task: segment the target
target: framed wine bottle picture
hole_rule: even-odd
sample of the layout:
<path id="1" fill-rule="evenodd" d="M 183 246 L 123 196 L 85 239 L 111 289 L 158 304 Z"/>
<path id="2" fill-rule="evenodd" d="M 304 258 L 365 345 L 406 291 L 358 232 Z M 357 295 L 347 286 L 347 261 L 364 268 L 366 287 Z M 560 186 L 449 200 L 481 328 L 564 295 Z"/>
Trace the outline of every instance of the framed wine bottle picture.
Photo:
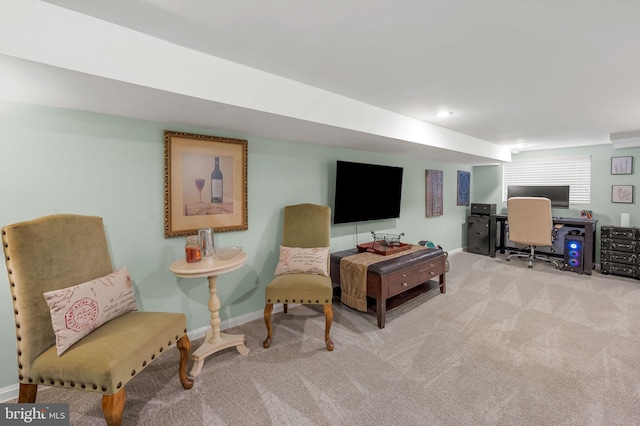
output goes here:
<path id="1" fill-rule="evenodd" d="M 247 140 L 185 133 L 164 130 L 165 191 L 164 196 L 164 218 L 165 238 L 197 234 L 198 229 L 213 228 L 215 233 L 248 229 L 247 194 Z"/>

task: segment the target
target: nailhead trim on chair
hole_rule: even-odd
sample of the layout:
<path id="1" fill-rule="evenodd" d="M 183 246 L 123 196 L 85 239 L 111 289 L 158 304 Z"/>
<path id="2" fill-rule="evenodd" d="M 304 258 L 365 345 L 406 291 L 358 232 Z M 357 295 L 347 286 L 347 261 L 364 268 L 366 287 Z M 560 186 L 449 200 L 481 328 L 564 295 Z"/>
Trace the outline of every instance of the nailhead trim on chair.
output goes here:
<path id="1" fill-rule="evenodd" d="M 58 383 L 60 387 L 69 387 L 76 388 L 76 382 L 68 382 L 67 386 L 65 386 L 65 381 L 59 379 Z M 103 392 L 107 392 L 108 388 L 106 385 L 91 384 L 92 388 L 95 390 L 99 389 Z M 56 385 L 56 379 L 48 379 L 41 377 L 37 380 L 42 384 L 46 384 L 47 379 L 52 386 Z M 119 382 L 116 386 L 116 389 L 120 389 L 123 387 L 123 383 Z M 143 369 L 148 363 L 147 360 L 143 360 L 142 365 Z M 138 372 L 134 369 L 131 373 L 131 377 L 135 376 Z M 82 389 L 86 389 L 87 384 L 81 383 L 80 386 Z M 30 383 L 34 383 L 34 379 L 32 378 L 25 379 Z M 22 381 L 26 378 L 21 374 L 19 376 L 19 380 Z M 156 356 L 155 352 L 149 357 L 153 360 Z M 175 335 L 175 341 L 179 340 L 181 336 Z M 163 352 L 165 347 L 160 347 L 158 352 Z M 167 346 L 171 346 L 173 342 L 169 340 Z M 22 352 L 18 349 L 18 355 L 21 356 Z M 19 368 L 22 369 L 23 365 L 19 363 Z M 185 328 L 183 331 L 185 334 L 187 331 Z"/>
<path id="2" fill-rule="evenodd" d="M 267 303 L 275 303 L 271 300 L 273 299 L 267 299 Z M 324 300 L 324 304 L 330 303 L 329 299 Z M 280 299 L 278 299 L 274 302 L 277 303 L 282 303 Z M 315 300 L 316 305 L 317 304 L 321 304 L 319 300 Z M 289 303 L 288 299 L 285 299 L 283 303 Z M 308 302 L 306 303 L 312 304 L 313 302 L 312 300 L 308 300 Z M 296 300 L 294 299 L 290 302 L 292 303 L 296 303 Z M 304 301 L 300 299 L 300 303 L 304 303 Z"/>

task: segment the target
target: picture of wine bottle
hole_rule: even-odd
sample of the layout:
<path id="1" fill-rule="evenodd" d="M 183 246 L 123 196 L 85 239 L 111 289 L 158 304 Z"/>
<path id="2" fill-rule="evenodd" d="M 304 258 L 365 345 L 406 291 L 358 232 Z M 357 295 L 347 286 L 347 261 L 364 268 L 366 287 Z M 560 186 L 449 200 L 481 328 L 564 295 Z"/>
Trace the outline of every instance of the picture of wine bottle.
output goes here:
<path id="1" fill-rule="evenodd" d="M 213 170 L 211 174 L 211 203 L 223 203 L 223 175 L 220 169 L 219 162 L 219 157 L 215 157 L 215 165 Z"/>

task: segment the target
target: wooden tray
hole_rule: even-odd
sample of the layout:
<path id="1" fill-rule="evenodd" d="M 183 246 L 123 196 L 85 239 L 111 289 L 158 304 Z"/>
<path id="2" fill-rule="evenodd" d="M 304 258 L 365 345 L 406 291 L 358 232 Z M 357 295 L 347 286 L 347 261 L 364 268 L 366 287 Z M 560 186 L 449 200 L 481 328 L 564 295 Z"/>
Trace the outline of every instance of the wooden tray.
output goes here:
<path id="1" fill-rule="evenodd" d="M 412 247 L 412 244 L 402 243 L 398 246 L 384 246 L 378 242 L 370 242 L 357 245 L 358 252 L 370 252 L 382 255 L 389 255 L 408 250 Z"/>

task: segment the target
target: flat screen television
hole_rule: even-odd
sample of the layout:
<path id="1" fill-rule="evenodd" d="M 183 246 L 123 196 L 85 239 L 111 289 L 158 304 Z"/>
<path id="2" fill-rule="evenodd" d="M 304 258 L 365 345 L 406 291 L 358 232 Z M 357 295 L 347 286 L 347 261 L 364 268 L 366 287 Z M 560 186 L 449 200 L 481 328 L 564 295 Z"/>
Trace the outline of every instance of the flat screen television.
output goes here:
<path id="1" fill-rule="evenodd" d="M 569 209 L 569 196 L 570 186 L 568 185 L 557 186 L 527 185 L 508 185 L 508 198 L 515 197 L 543 197 L 551 199 L 551 204 L 553 208 Z"/>
<path id="2" fill-rule="evenodd" d="M 399 167 L 342 161 L 337 161 L 334 209 L 334 224 L 368 221 L 394 218 L 398 218 L 400 214 L 403 168 Z"/>

